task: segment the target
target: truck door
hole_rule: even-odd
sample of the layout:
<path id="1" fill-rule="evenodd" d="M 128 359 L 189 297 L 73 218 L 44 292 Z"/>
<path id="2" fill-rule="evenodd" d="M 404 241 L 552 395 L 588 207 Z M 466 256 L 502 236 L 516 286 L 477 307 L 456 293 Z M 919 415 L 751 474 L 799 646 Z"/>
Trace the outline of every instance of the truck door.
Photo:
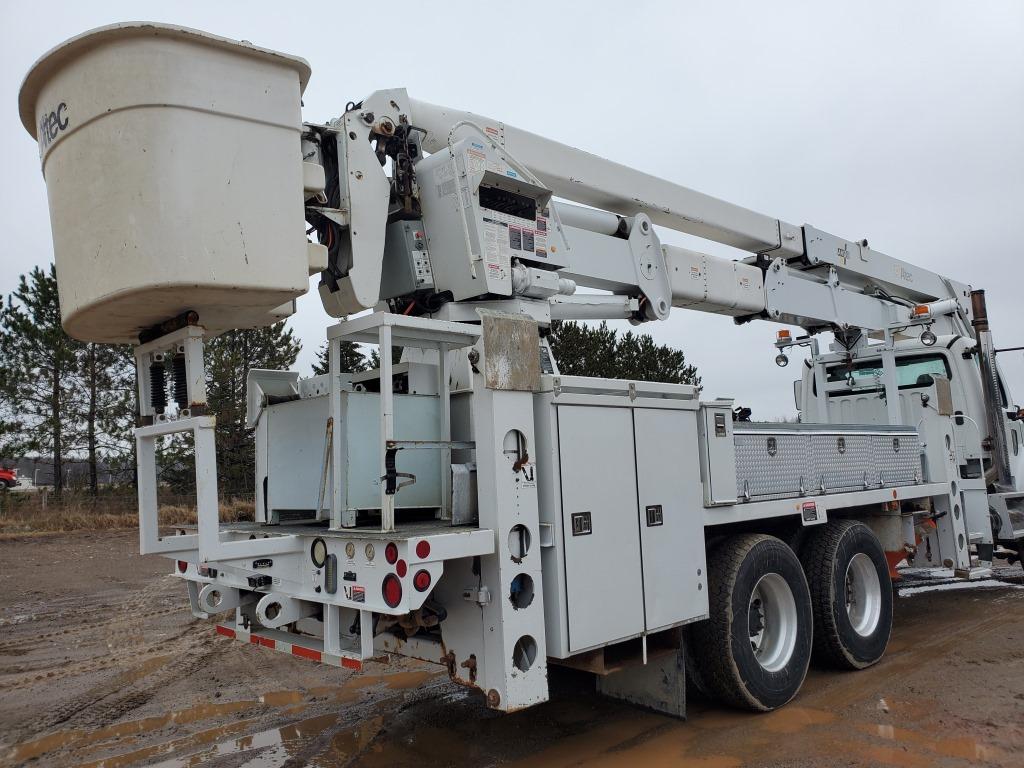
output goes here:
<path id="1" fill-rule="evenodd" d="M 1010 413 L 1020 413 L 1020 403 L 1015 402 L 997 361 L 996 368 L 999 382 L 1001 405 L 1001 413 L 1005 426 L 1010 465 L 1015 481 L 1015 490 L 1024 492 L 1024 422 L 1019 419 L 1010 419 Z"/>

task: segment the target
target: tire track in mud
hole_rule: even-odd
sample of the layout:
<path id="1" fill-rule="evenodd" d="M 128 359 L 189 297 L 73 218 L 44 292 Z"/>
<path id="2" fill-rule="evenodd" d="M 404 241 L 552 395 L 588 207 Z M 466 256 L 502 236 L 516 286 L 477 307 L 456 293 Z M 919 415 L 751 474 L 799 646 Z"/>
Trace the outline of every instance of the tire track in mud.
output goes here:
<path id="1" fill-rule="evenodd" d="M 202 642 L 197 640 L 187 643 L 185 648 L 173 653 L 157 655 L 117 676 L 95 686 L 57 708 L 42 725 L 48 729 L 62 725 L 72 718 L 76 717 L 76 727 L 95 728 L 107 725 L 142 706 L 155 696 L 163 686 L 175 680 L 186 679 L 212 663 L 228 650 L 226 644 Z M 195 631 L 190 625 L 185 631 L 166 642 L 176 642 Z"/>
<path id="2" fill-rule="evenodd" d="M 31 634 L 30 639 L 32 643 L 66 637 L 81 633 L 96 632 L 97 626 L 86 622 L 73 627 L 40 634 Z M 135 614 L 134 618 L 140 621 L 183 611 L 181 605 L 162 609 Z M 20 655 L 26 642 L 21 641 L 8 641 L 0 644 L 0 655 Z M 104 623 L 111 623 L 119 618 Z"/>
<path id="3" fill-rule="evenodd" d="M 108 655 L 74 662 L 65 662 L 56 670 L 52 668 L 53 662 L 49 662 L 51 669 L 44 675 L 35 670 L 18 678 L 0 683 L 0 691 L 21 690 L 34 687 L 38 683 L 44 682 L 51 683 L 58 682 L 63 679 L 77 677 L 101 671 L 110 668 L 122 668 L 125 664 L 124 656 Z M 149 644 L 141 650 L 132 652 L 132 658 L 136 660 L 148 661 L 154 657 L 168 656 L 168 650 L 164 646 L 177 641 L 194 629 L 190 626 L 188 630 Z"/>

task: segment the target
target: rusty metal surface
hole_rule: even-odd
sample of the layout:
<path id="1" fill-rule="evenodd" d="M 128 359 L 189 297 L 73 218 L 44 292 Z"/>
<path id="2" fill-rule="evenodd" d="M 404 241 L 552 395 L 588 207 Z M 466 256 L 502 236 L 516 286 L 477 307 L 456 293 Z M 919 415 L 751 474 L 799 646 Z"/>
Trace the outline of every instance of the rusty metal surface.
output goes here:
<path id="1" fill-rule="evenodd" d="M 538 327 L 536 322 L 530 318 L 505 314 L 488 310 L 478 310 L 482 321 L 484 349 L 484 366 L 485 386 L 490 389 L 513 391 L 538 391 L 540 383 L 540 361 Z"/>

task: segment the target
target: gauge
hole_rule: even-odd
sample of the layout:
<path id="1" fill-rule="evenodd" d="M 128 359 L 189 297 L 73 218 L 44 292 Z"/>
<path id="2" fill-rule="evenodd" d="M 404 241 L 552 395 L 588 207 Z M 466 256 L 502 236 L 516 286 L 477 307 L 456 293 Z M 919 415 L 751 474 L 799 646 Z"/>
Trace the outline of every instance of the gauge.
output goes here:
<path id="1" fill-rule="evenodd" d="M 312 543 L 310 549 L 310 555 L 314 565 L 318 568 L 322 568 L 326 562 L 327 556 L 327 547 L 324 539 L 317 537 Z"/>
<path id="2" fill-rule="evenodd" d="M 349 560 L 353 560 L 355 555 L 356 549 L 355 544 L 351 541 L 346 543 L 345 548 L 345 552 L 346 556 Z"/>
<path id="3" fill-rule="evenodd" d="M 375 554 L 375 549 L 373 543 L 367 543 L 364 550 L 367 561 L 373 561 Z"/>

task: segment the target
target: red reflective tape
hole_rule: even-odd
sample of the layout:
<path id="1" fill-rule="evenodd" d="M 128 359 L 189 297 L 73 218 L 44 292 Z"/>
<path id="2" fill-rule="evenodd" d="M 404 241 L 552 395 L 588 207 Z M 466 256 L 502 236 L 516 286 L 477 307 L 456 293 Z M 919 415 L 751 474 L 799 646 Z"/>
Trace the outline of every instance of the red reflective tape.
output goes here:
<path id="1" fill-rule="evenodd" d="M 254 634 L 250 636 L 250 643 L 259 645 L 271 649 L 276 649 L 276 642 L 272 639 L 259 636 L 259 635 Z"/>
<path id="2" fill-rule="evenodd" d="M 360 660 L 345 657 L 341 657 L 341 666 L 344 667 L 356 670 L 361 670 L 362 665 Z"/>
<path id="3" fill-rule="evenodd" d="M 292 655 L 304 658 L 318 662 L 322 660 L 322 655 L 320 651 L 299 646 L 293 644 L 292 649 Z"/>
<path id="4" fill-rule="evenodd" d="M 216 625 L 216 632 L 226 637 L 234 639 L 236 636 L 235 630 L 225 626 L 221 625 Z"/>

